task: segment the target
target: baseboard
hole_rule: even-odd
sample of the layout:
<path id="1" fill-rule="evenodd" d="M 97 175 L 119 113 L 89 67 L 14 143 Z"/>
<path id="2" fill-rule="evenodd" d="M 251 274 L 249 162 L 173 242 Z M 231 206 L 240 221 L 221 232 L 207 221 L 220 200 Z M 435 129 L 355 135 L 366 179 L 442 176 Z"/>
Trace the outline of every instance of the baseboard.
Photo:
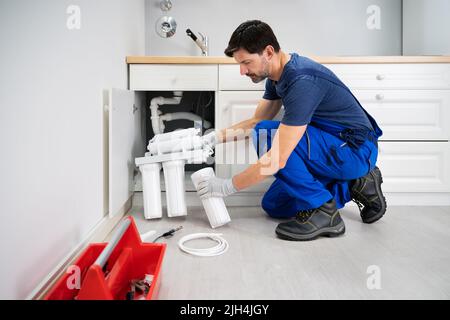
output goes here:
<path id="1" fill-rule="evenodd" d="M 450 193 L 439 193 L 385 193 L 386 199 L 388 205 L 397 206 L 450 206 Z"/>
<path id="2" fill-rule="evenodd" d="M 124 206 L 117 215 L 113 217 L 109 217 L 109 215 L 104 216 L 89 233 L 86 238 L 71 251 L 49 274 L 28 296 L 25 300 L 40 300 L 44 298 L 51 288 L 55 285 L 57 280 L 64 274 L 69 266 L 73 264 L 82 251 L 91 243 L 95 243 L 104 242 L 109 235 L 127 212 L 127 208 L 131 207 L 133 197 L 129 197 L 131 198 L 126 202 Z"/>

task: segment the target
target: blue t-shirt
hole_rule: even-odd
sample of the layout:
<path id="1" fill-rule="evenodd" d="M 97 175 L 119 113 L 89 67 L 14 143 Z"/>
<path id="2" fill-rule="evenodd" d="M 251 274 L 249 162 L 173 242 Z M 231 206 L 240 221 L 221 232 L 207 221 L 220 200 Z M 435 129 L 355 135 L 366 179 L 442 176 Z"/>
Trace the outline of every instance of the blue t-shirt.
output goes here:
<path id="1" fill-rule="evenodd" d="M 324 66 L 308 58 L 292 53 L 291 58 L 285 65 L 280 78 L 278 82 L 267 79 L 263 98 L 269 100 L 274 100 L 281 99 L 284 107 L 284 116 L 280 122 L 287 125 L 299 126 L 309 124 L 313 116 L 322 119 L 339 124 L 350 129 L 368 129 L 373 130 L 372 126 L 364 111 L 352 95 L 344 88 L 336 84 L 325 79 L 310 75 L 300 74 L 299 70 L 305 68 L 314 69 L 320 71 L 337 78 L 333 72 Z"/>

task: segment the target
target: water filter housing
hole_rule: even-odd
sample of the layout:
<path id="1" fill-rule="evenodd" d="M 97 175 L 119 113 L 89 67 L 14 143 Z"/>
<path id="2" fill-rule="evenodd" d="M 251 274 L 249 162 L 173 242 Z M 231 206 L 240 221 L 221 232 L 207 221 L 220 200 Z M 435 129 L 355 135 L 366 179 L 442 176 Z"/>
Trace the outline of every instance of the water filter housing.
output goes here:
<path id="1" fill-rule="evenodd" d="M 224 225 L 230 222 L 231 220 L 223 199 L 219 197 L 211 197 L 206 199 L 202 199 L 202 203 L 209 221 L 212 228 L 216 228 Z M 198 184 L 202 181 L 208 180 L 215 175 L 213 168 L 208 167 L 195 172 L 191 176 L 192 181 L 196 189 L 198 188 Z"/>
<path id="2" fill-rule="evenodd" d="M 160 179 L 161 163 L 150 163 L 139 166 L 139 169 L 141 173 L 143 190 L 146 190 L 143 192 L 144 210 L 144 218 L 149 219 L 162 218 L 161 190 L 160 185 Z"/>

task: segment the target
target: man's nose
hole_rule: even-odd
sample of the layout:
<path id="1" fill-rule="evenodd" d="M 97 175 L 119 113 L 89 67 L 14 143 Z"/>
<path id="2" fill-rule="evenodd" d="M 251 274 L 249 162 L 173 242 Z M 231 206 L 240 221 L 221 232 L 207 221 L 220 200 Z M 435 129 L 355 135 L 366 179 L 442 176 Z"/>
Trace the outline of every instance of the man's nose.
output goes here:
<path id="1" fill-rule="evenodd" d="M 246 69 L 245 66 L 241 65 L 240 68 L 240 74 L 242 75 L 246 75 L 248 71 L 247 67 Z"/>

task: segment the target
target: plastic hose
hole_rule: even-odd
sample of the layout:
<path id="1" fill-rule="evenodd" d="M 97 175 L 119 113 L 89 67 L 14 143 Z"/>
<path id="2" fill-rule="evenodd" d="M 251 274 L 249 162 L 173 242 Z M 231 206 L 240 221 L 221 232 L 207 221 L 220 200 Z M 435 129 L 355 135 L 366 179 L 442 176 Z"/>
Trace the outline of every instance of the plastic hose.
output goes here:
<path id="1" fill-rule="evenodd" d="M 221 255 L 227 251 L 229 246 L 228 242 L 222 237 L 222 234 L 208 233 L 197 233 L 193 234 L 187 235 L 183 237 L 178 241 L 178 245 L 181 250 L 187 253 L 192 255 L 208 257 Z M 216 246 L 208 248 L 203 248 L 199 249 L 186 247 L 184 244 L 185 242 L 196 239 L 200 239 L 201 238 L 207 238 L 217 242 Z"/>

